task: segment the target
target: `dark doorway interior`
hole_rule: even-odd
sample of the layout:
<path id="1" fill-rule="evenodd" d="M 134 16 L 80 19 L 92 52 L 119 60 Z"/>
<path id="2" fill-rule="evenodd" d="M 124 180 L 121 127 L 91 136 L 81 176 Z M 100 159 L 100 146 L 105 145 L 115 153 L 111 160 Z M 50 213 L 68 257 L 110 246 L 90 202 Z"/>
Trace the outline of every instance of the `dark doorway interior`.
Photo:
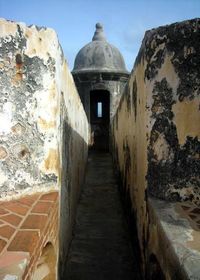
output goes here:
<path id="1" fill-rule="evenodd" d="M 109 149 L 109 134 L 110 112 L 110 94 L 108 91 L 104 90 L 95 90 L 90 92 L 90 121 L 91 125 L 92 141 L 92 149 L 100 151 L 108 151 Z"/>

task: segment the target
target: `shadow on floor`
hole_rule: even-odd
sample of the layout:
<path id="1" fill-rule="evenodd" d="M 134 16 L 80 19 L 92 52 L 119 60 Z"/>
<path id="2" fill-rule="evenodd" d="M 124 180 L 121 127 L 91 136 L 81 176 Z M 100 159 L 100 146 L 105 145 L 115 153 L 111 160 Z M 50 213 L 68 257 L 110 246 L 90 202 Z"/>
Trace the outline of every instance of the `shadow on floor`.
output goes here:
<path id="1" fill-rule="evenodd" d="M 76 223 L 74 230 L 74 235 L 69 252 L 68 259 L 66 264 L 65 279 L 72 280 L 121 280 L 142 279 L 140 276 L 138 260 L 134 254 L 131 245 L 130 236 L 124 215 L 123 209 L 120 198 L 117 182 L 114 173 L 111 156 L 107 153 L 97 153 L 93 152 L 89 154 L 87 171 L 85 183 L 81 196 L 77 212 Z"/>

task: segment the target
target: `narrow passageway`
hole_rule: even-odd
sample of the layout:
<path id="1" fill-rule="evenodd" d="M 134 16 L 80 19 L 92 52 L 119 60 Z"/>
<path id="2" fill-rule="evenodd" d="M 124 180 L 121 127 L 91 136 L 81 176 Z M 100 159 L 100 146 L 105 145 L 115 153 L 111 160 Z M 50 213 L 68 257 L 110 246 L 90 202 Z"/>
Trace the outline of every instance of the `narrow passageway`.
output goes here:
<path id="1" fill-rule="evenodd" d="M 71 246 L 66 267 L 65 279 L 70 280 L 104 280 L 109 279 L 121 280 L 140 279 L 137 260 L 136 256 L 133 255 L 130 241 L 130 237 L 126 223 L 120 199 L 116 180 L 114 174 L 111 156 L 107 153 L 91 153 L 89 157 L 85 185 L 81 196 L 77 212 L 76 223 L 74 231 L 74 235 Z"/>

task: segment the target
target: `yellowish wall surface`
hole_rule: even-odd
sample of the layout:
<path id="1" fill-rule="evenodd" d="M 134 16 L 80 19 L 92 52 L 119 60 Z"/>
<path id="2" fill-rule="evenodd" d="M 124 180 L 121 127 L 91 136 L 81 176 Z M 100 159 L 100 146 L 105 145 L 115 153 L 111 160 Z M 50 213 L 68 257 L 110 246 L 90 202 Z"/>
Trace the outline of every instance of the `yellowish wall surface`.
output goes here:
<path id="1" fill-rule="evenodd" d="M 112 133 L 113 153 L 114 160 L 120 174 L 124 196 L 130 198 L 132 211 L 137 227 L 141 253 L 143 261 L 148 258 L 148 244 L 149 218 L 152 214 L 148 211 L 147 200 L 148 196 L 169 201 L 191 201 L 199 206 L 200 192 L 199 176 L 200 164 L 200 112 L 199 108 L 200 102 L 200 73 L 198 63 L 200 56 L 198 40 L 200 23 L 199 18 L 147 31 L 137 58 L 130 78 L 111 126 Z"/>

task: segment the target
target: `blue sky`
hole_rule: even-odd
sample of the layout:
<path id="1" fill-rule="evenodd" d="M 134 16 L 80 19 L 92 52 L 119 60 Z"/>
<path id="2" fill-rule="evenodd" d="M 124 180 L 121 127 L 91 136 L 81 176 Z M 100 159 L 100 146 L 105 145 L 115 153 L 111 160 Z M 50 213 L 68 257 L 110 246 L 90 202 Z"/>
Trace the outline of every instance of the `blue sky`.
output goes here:
<path id="1" fill-rule="evenodd" d="M 75 56 L 81 47 L 91 41 L 95 28 L 96 21 L 103 23 L 106 36 L 109 42 L 118 47 L 124 57 L 128 70 L 131 70 L 138 52 L 145 31 L 156 27 L 191 18 L 200 17 L 200 0 L 124 0 L 31 0 L 0 0 L 0 17 L 16 21 L 26 22 L 28 25 L 32 24 L 50 27 L 56 30 L 70 68 L 72 70 Z"/>

